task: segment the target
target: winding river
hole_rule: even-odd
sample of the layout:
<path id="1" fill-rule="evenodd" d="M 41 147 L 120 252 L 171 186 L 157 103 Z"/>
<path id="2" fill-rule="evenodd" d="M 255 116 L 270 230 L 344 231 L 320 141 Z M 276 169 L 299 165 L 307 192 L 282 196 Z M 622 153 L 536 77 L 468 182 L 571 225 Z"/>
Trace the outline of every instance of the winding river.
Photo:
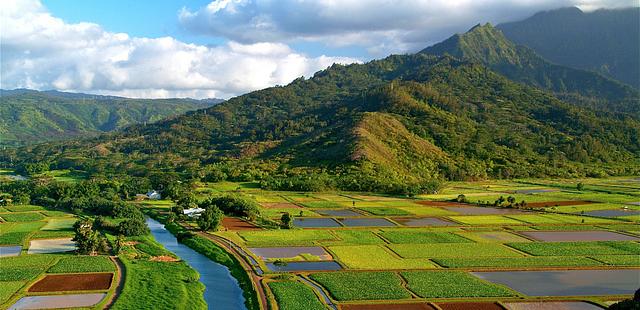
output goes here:
<path id="1" fill-rule="evenodd" d="M 244 304 L 245 300 L 242 294 L 243 292 L 236 279 L 232 277 L 228 269 L 224 266 L 213 261 L 185 245 L 178 242 L 175 236 L 165 229 L 164 225 L 159 222 L 149 218 L 146 221 L 154 238 L 166 248 L 175 254 L 183 260 L 200 274 L 200 282 L 204 284 L 206 288 L 204 294 L 204 298 L 208 305 L 208 309 L 246 309 Z"/>

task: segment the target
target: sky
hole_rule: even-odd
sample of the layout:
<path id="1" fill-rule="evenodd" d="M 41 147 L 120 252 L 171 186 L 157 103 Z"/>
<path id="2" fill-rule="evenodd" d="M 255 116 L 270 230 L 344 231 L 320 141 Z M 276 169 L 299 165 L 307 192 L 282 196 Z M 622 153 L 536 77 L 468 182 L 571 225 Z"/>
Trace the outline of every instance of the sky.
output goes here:
<path id="1" fill-rule="evenodd" d="M 25 88 L 103 94 L 142 98 L 188 97 L 195 98 L 228 98 L 275 85 L 284 85 L 301 76 L 308 77 L 334 63 L 346 64 L 367 61 L 393 54 L 413 53 L 457 33 L 466 31 L 475 24 L 489 22 L 493 24 L 524 19 L 539 11 L 571 6 L 577 6 L 586 11 L 597 9 L 637 6 L 638 0 L 315 0 L 108 0 L 0 0 L 0 89 Z"/>

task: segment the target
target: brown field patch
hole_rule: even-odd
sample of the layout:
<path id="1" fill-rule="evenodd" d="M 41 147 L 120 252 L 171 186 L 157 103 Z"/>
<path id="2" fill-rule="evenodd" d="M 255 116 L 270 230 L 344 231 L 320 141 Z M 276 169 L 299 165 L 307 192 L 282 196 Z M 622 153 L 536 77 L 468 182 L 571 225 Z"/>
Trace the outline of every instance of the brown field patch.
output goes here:
<path id="1" fill-rule="evenodd" d="M 351 304 L 341 305 L 339 309 L 346 310 L 437 310 L 429 304 L 423 303 L 398 303 L 396 304 Z"/>
<path id="2" fill-rule="evenodd" d="M 232 217 L 224 217 L 222 222 L 222 226 L 224 227 L 228 230 L 236 230 L 240 231 L 245 230 L 260 230 L 260 228 L 251 223 L 248 222 L 241 219 L 236 218 Z"/>
<path id="3" fill-rule="evenodd" d="M 445 207 L 467 207 L 472 206 L 472 205 L 464 203 L 447 201 L 418 201 L 415 203 L 426 206 Z"/>
<path id="4" fill-rule="evenodd" d="M 587 201 L 573 201 L 569 200 L 571 201 L 556 201 L 538 202 L 534 202 L 528 203 L 527 202 L 526 207 L 537 208 L 541 208 L 559 206 L 567 206 L 584 205 L 591 204 L 595 202 Z"/>
<path id="5" fill-rule="evenodd" d="M 443 310 L 504 310 L 504 308 L 499 305 L 495 303 L 487 302 L 453 302 L 451 303 L 438 303 L 437 305 Z"/>
<path id="6" fill-rule="evenodd" d="M 150 258 L 151 261 L 169 262 L 175 262 L 179 261 L 179 259 L 169 256 L 155 256 Z"/>
<path id="7" fill-rule="evenodd" d="M 64 274 L 48 275 L 31 286 L 28 291 L 31 292 L 51 292 L 72 291 L 95 290 L 107 290 L 111 285 L 113 274 L 111 273 L 91 273 L 89 274 Z"/>
<path id="8" fill-rule="evenodd" d="M 268 209 L 291 208 L 294 209 L 301 209 L 302 207 L 292 203 L 277 202 L 275 203 L 260 203 L 261 206 Z"/>

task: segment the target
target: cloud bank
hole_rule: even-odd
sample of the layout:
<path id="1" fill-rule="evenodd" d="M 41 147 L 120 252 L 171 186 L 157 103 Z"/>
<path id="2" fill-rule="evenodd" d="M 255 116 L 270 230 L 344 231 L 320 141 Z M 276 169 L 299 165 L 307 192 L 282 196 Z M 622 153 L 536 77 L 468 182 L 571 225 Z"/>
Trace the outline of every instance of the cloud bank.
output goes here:
<path id="1" fill-rule="evenodd" d="M 210 47 L 185 43 L 170 37 L 154 38 L 131 37 L 124 33 L 114 33 L 106 31 L 97 24 L 89 23 L 70 24 L 51 15 L 38 0 L 23 1 L 0 1 L 1 74 L 0 87 L 8 89 L 16 88 L 49 89 L 79 91 L 135 97 L 220 97 L 224 98 L 275 85 L 285 84 L 302 75 L 308 76 L 335 63 L 352 63 L 356 59 L 336 57 L 308 57 L 294 51 L 285 44 L 255 42 L 242 44 L 232 41 L 220 46 Z"/>
<path id="2" fill-rule="evenodd" d="M 367 47 L 371 55 L 380 56 L 392 53 L 416 51 L 446 38 L 454 33 L 464 31 L 476 24 L 488 22 L 497 23 L 522 19 L 542 10 L 571 6 L 576 6 L 588 10 L 605 7 L 610 8 L 614 7 L 637 6 L 637 0 L 365 0 L 322 0 L 312 1 L 290 0 L 215 0 L 208 5 L 195 11 L 184 9 L 179 13 L 179 19 L 184 28 L 195 33 L 221 37 L 246 43 L 265 41 L 274 42 L 287 42 L 295 40 L 306 40 L 324 42 L 331 46 L 358 45 Z"/>

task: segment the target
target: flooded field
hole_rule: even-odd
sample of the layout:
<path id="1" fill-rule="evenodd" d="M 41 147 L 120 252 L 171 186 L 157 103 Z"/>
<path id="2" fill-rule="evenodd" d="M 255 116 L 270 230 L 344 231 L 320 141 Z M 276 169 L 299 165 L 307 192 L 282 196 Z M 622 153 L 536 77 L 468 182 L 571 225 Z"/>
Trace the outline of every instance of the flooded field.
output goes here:
<path id="1" fill-rule="evenodd" d="M 293 223 L 294 226 L 306 228 L 314 228 L 335 227 L 341 227 L 341 225 L 335 220 L 331 218 L 294 218 Z"/>
<path id="2" fill-rule="evenodd" d="M 640 286 L 640 269 L 629 269 L 627 270 L 575 270 L 553 271 L 520 271 L 498 272 L 473 272 L 471 273 L 485 280 L 496 283 L 505 285 L 526 295 L 533 296 L 592 296 L 633 294 L 636 289 Z"/>
<path id="3" fill-rule="evenodd" d="M 305 254 L 312 255 L 317 257 L 321 260 L 332 260 L 333 258 L 325 249 L 321 247 L 316 247 L 311 246 L 307 247 L 275 247 L 253 248 L 248 248 L 251 252 L 263 259 L 293 258 Z"/>
<path id="4" fill-rule="evenodd" d="M 455 223 L 445 220 L 437 218 L 393 218 L 394 221 L 399 223 L 404 226 L 415 227 L 440 226 L 445 226 L 456 225 Z"/>
<path id="5" fill-rule="evenodd" d="M 640 215 L 640 211 L 616 209 L 617 210 L 600 210 L 585 212 L 584 214 L 586 215 L 602 217 L 614 217 L 625 216 Z"/>
<path id="6" fill-rule="evenodd" d="M 9 308 L 9 310 L 27 309 L 45 309 L 68 308 L 90 307 L 95 305 L 101 301 L 107 295 L 104 293 L 98 293 L 94 294 L 82 294 L 60 295 L 38 296 L 30 296 L 24 297 L 19 300 L 14 305 Z"/>
<path id="7" fill-rule="evenodd" d="M 392 227 L 397 225 L 393 223 L 388 220 L 381 218 L 347 218 L 339 220 L 344 225 L 348 227 Z"/>
<path id="8" fill-rule="evenodd" d="M 640 240 L 640 238 L 607 231 L 531 231 L 527 232 L 521 232 L 521 234 L 543 242 L 560 242 L 583 241 L 635 241 Z"/>
<path id="9" fill-rule="evenodd" d="M 34 240 L 30 241 L 30 245 L 27 254 L 40 254 L 53 253 L 74 251 L 76 248 L 75 243 L 69 238 L 65 238 L 63 239 L 52 239 Z"/>
<path id="10" fill-rule="evenodd" d="M 277 272 L 288 272 L 311 271 L 332 271 L 341 270 L 342 268 L 339 264 L 333 261 L 321 261 L 319 262 L 290 262 L 285 264 L 281 264 L 267 263 L 267 267 L 272 271 Z"/>
<path id="11" fill-rule="evenodd" d="M 20 255 L 22 248 L 22 246 L 0 246 L 0 258 L 3 257 L 17 256 Z"/>

